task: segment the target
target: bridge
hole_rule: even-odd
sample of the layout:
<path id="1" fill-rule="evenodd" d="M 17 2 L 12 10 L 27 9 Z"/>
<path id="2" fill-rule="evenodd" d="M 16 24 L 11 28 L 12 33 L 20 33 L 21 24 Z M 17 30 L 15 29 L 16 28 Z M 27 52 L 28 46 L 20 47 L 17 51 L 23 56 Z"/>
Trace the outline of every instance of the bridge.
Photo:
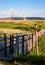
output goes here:
<path id="1" fill-rule="evenodd" d="M 34 45 L 35 47 L 34 35 L 33 33 L 23 34 L 19 33 L 21 34 L 15 34 L 11 35 L 3 34 L 0 35 L 0 58 L 8 58 L 8 59 L 13 57 L 13 55 L 19 55 L 17 54 L 21 55 L 19 54 L 23 55 L 28 53 L 32 50 L 30 49 L 33 49 Z"/>

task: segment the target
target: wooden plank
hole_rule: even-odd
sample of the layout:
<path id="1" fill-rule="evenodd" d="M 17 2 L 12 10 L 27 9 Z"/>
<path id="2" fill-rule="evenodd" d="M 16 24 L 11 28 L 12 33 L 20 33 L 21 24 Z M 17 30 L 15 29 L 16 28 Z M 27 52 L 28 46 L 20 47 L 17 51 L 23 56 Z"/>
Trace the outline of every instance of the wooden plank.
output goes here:
<path id="1" fill-rule="evenodd" d="M 22 36 L 22 53 L 24 56 L 24 36 Z"/>
<path id="2" fill-rule="evenodd" d="M 19 36 L 17 34 L 16 39 L 16 55 L 20 54 L 19 53 Z"/>
<path id="3" fill-rule="evenodd" d="M 5 46 L 5 57 L 7 57 L 7 41 L 6 34 L 4 34 L 4 38 Z"/>
<path id="4" fill-rule="evenodd" d="M 23 55 L 27 53 L 26 52 L 30 51 L 32 49 L 33 45 L 33 34 L 20 34 L 13 36 L 15 35 L 10 35 L 10 39 L 8 35 L 7 37 L 5 33 L 4 35 L 4 42 L 5 44 L 4 49 L 3 46 L 0 50 L 0 51 L 4 50 L 5 52 L 5 58 L 7 55 L 7 48 L 11 48 L 9 50 L 10 54 L 15 52 L 13 51 L 15 50 L 16 52 L 16 54 L 21 54 L 22 52 Z M 1 37 L 0 39 L 2 39 L 3 40 Z M 15 49 L 13 48 L 15 47 Z M 30 39 L 31 39 L 31 40 L 30 41 Z M 2 43 L 2 45 L 3 45 L 3 44 Z"/>

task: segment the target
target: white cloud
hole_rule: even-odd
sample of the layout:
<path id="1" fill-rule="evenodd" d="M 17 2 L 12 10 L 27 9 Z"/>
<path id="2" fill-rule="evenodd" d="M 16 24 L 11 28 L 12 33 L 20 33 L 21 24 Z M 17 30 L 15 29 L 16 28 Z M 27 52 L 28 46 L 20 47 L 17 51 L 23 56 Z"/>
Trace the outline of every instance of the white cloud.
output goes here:
<path id="1" fill-rule="evenodd" d="M 30 16 L 39 17 L 45 17 L 45 10 L 34 10 L 29 12 L 31 13 L 29 14 Z"/>
<path id="2" fill-rule="evenodd" d="M 6 17 L 8 12 L 7 10 L 0 10 L 0 17 Z"/>
<path id="3" fill-rule="evenodd" d="M 10 9 L 6 10 L 0 10 L 0 17 L 4 17 L 13 16 L 18 16 L 23 17 L 27 16 L 34 17 L 45 17 L 45 10 L 28 10 L 30 11 L 18 10 L 17 8 L 17 10 L 12 7 Z"/>
<path id="4" fill-rule="evenodd" d="M 20 18 L 21 17 L 24 17 L 24 11 L 22 9 L 19 13 Z"/>
<path id="5" fill-rule="evenodd" d="M 6 17 L 11 16 L 15 16 L 15 9 L 13 8 L 8 9 L 10 10 L 0 10 L 0 17 Z"/>
<path id="6" fill-rule="evenodd" d="M 15 16 L 15 9 L 13 8 L 12 7 L 9 11 L 8 15 L 11 16 Z"/>

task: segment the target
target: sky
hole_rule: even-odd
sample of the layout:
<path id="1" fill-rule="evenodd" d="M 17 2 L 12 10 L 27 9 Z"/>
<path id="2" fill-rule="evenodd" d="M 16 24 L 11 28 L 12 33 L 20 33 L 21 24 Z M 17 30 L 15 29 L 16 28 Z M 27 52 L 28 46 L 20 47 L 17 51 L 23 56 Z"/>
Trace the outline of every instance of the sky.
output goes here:
<path id="1" fill-rule="evenodd" d="M 0 0 L 0 17 L 6 17 L 11 16 L 20 17 L 18 16 L 25 17 L 45 17 L 45 0 Z"/>

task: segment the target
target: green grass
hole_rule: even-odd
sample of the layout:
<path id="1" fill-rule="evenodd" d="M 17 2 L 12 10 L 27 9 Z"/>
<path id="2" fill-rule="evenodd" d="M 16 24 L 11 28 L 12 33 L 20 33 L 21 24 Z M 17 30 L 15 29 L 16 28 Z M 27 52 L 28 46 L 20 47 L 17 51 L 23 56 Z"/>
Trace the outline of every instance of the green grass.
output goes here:
<path id="1" fill-rule="evenodd" d="M 24 55 L 20 55 L 14 56 L 14 61 L 17 60 L 15 61 L 26 62 L 36 65 L 45 65 L 45 35 L 41 35 L 43 36 L 39 37 L 39 41 L 38 39 L 39 43 L 38 48 L 39 46 L 38 50 L 39 48 L 39 52 L 37 56 L 36 51 L 35 47 L 33 50 L 31 50 L 29 54 Z"/>
<path id="2" fill-rule="evenodd" d="M 4 28 L 13 29 L 18 29 L 26 31 L 35 31 L 31 28 L 34 27 L 34 24 L 22 24 L 20 23 L 16 24 L 18 23 L 9 22 L 5 23 L 7 22 L 0 22 L 0 28 Z M 40 25 L 42 30 L 43 29 L 45 28 L 45 24 L 44 26 L 41 22 L 36 22 L 36 23 L 39 28 Z"/>
<path id="3" fill-rule="evenodd" d="M 39 52 L 42 54 L 40 55 L 44 55 L 45 57 L 45 34 L 44 34 L 40 37 L 39 38 L 38 42 L 39 40 Z"/>
<path id="4" fill-rule="evenodd" d="M 32 31 L 31 27 L 34 27 L 34 24 L 24 24 L 20 23 L 16 24 L 18 23 L 9 22 L 5 23 L 7 22 L 0 22 L 0 28 L 4 28 L 13 29 L 20 29 L 26 31 Z M 41 27 L 42 25 L 41 29 L 44 29 L 45 28 L 45 24 L 43 24 L 43 21 L 38 21 L 36 22 L 35 22 L 39 28 L 40 25 Z"/>
<path id="5" fill-rule="evenodd" d="M 12 65 L 10 64 L 15 65 L 13 62 L 18 61 L 23 62 L 27 62 L 31 64 L 32 65 L 45 65 L 45 35 L 41 35 L 43 36 L 39 37 L 39 41 L 38 39 L 39 43 L 39 53 L 40 54 L 36 55 L 36 49 L 34 48 L 35 49 L 31 50 L 29 54 L 23 55 L 14 56 L 13 60 L 9 61 L 11 60 L 8 61 L 5 61 L 5 63 L 4 65 L 8 64 L 6 65 Z M 19 24 L 13 23 L 9 22 L 11 23 L 0 22 L 0 28 L 4 28 L 13 29 L 18 29 L 26 31 L 33 31 L 31 27 L 34 27 L 34 24 Z M 40 24 L 42 27 L 41 29 L 45 29 L 45 24 L 43 25 L 42 23 L 44 22 L 39 22 L 39 21 L 36 23 L 39 28 Z M 4 62 L 3 61 L 5 60 L 1 60 L 0 58 L 0 61 Z"/>
<path id="6" fill-rule="evenodd" d="M 27 31 L 31 30 L 30 25 L 25 24 L 21 24 L 11 23 L 0 22 L 0 28 L 6 28 L 10 29 L 8 28 L 13 29 L 18 29 Z"/>
<path id="7" fill-rule="evenodd" d="M 0 28 L 4 28 L 13 29 L 19 29 L 23 31 L 30 31 L 34 32 L 35 31 L 31 28 L 34 27 L 34 24 L 24 24 L 20 23 L 16 24 L 18 23 L 9 22 L 5 23 L 7 22 L 0 22 Z M 38 27 L 41 26 L 41 29 L 45 29 L 45 24 L 43 24 L 43 23 L 39 21 L 37 22 L 36 23 Z"/>
<path id="8" fill-rule="evenodd" d="M 38 56 L 36 53 L 36 49 L 34 47 L 34 49 L 29 52 L 31 53 L 21 56 L 23 55 L 21 55 L 14 57 L 14 60 L 19 61 L 27 62 L 38 65 L 45 65 L 45 34 L 40 37 L 39 38 L 38 43 L 40 44 L 38 45 L 39 49 L 38 47 L 39 51 Z"/>

